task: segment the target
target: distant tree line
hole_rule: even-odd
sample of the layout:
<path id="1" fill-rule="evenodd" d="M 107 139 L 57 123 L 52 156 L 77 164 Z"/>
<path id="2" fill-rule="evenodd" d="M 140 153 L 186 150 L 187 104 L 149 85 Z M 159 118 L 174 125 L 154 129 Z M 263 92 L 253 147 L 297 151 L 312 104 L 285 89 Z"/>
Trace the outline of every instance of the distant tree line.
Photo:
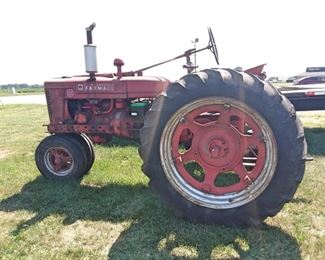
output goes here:
<path id="1" fill-rule="evenodd" d="M 45 86 L 38 84 L 29 84 L 23 83 L 21 84 L 12 84 L 0 85 L 0 89 L 11 89 L 13 86 L 15 89 L 19 89 L 34 88 L 42 88 Z"/>

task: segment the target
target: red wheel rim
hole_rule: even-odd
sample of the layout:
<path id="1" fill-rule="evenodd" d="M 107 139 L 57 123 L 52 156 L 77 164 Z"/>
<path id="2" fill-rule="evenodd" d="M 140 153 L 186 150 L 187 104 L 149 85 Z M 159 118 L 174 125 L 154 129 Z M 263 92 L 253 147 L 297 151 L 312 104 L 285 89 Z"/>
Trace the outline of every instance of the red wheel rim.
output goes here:
<path id="1" fill-rule="evenodd" d="M 187 182 L 195 188 L 208 193 L 216 195 L 221 195 L 232 192 L 238 192 L 248 187 L 251 183 L 257 179 L 265 163 L 265 144 L 262 137 L 262 131 L 252 117 L 236 108 L 229 108 L 222 105 L 207 105 L 192 111 L 187 114 L 176 128 L 172 138 L 172 155 L 176 163 L 176 168 Z M 226 172 L 233 172 L 239 176 L 239 182 L 224 187 L 216 186 L 216 180 L 218 175 Z M 201 166 L 204 172 L 204 179 L 200 182 L 192 176 L 184 166 L 190 162 L 194 162 Z M 184 130 L 190 131 L 193 136 L 191 141 L 191 147 L 184 153 L 180 153 L 179 149 L 181 142 L 181 137 Z M 252 151 L 256 151 L 255 156 L 249 159 L 256 161 L 250 165 L 253 170 L 249 171 L 245 167 L 245 155 Z M 247 133 L 249 130 L 251 134 Z"/>
<path id="2" fill-rule="evenodd" d="M 63 147 L 53 147 L 49 149 L 48 149 L 45 154 L 45 164 L 46 166 L 53 174 L 62 176 L 70 173 L 73 167 L 74 163 L 73 157 L 67 149 Z"/>
<path id="3" fill-rule="evenodd" d="M 238 101 L 226 98 L 216 101 L 213 97 L 200 100 L 197 100 L 175 113 L 167 124 L 162 137 L 160 150 L 162 159 L 162 164 L 166 174 L 171 183 L 181 194 L 197 203 L 213 207 L 227 207 L 231 204 L 238 205 L 249 201 L 263 191 L 270 181 L 274 173 L 277 160 L 276 143 L 271 129 L 266 122 L 257 112 Z"/>

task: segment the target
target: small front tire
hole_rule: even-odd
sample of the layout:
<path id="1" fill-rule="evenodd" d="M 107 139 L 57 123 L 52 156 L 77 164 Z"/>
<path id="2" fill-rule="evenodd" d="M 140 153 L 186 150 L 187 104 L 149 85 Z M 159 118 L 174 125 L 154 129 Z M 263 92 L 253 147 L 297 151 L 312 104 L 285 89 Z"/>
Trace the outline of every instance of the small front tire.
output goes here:
<path id="1" fill-rule="evenodd" d="M 87 164 L 86 169 L 86 173 L 88 173 L 91 168 L 93 164 L 95 159 L 95 155 L 94 146 L 92 142 L 88 136 L 86 134 L 82 133 L 79 134 L 75 133 L 70 133 L 66 134 L 61 134 L 59 135 L 67 139 L 72 139 L 75 141 L 82 151 L 84 155 L 84 157 L 86 157 Z"/>
<path id="2" fill-rule="evenodd" d="M 51 135 L 42 140 L 38 146 L 35 152 L 35 161 L 37 166 L 39 170 L 43 176 L 49 179 L 56 180 L 77 180 L 81 178 L 87 171 L 88 164 L 87 160 L 79 146 L 74 139 L 70 139 L 59 135 Z"/>

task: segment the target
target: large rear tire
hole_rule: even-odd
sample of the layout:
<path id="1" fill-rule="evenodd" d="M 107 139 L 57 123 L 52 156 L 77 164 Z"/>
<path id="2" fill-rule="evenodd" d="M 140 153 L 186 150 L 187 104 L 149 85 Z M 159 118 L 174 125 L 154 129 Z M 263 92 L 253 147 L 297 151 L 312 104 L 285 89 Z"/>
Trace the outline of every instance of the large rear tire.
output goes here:
<path id="1" fill-rule="evenodd" d="M 229 225 L 258 225 L 267 217 L 276 215 L 286 202 L 290 201 L 303 177 L 307 147 L 302 126 L 291 103 L 273 87 L 254 76 L 227 69 L 215 69 L 188 75 L 169 86 L 165 93 L 159 95 L 146 115 L 143 128 L 140 133 L 141 146 L 139 152 L 143 160 L 142 170 L 150 179 L 150 187 L 172 207 L 177 215 L 195 222 L 214 223 Z"/>

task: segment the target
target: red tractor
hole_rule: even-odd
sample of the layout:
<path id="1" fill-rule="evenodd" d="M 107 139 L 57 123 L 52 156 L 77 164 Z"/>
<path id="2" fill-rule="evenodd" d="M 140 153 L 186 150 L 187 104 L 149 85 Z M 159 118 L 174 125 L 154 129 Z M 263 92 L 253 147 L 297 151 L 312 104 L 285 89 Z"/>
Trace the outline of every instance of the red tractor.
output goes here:
<path id="1" fill-rule="evenodd" d="M 116 73 L 97 74 L 96 48 L 92 43 L 92 33 L 95 23 L 87 28 L 87 43 L 84 47 L 85 53 L 87 75 L 65 77 L 45 82 L 45 87 L 50 123 L 46 126 L 51 135 L 47 137 L 38 145 L 35 155 L 37 167 L 46 178 L 57 180 L 74 180 L 82 178 L 91 168 L 95 158 L 94 153 L 93 142 L 101 143 L 109 141 L 112 136 L 116 136 L 140 140 L 139 153 L 143 161 L 142 170 L 150 178 L 149 186 L 174 209 L 176 215 L 184 217 L 194 222 L 215 223 L 229 225 L 259 225 L 266 217 L 276 215 L 287 201 L 291 200 L 304 174 L 307 148 L 303 128 L 291 103 L 272 86 L 252 73 L 220 68 L 208 69 L 196 72 L 196 67 L 190 59 L 193 54 L 209 49 L 218 63 L 218 53 L 211 29 L 208 30 L 209 36 L 208 46 L 201 49 L 191 49 L 174 58 L 139 70 L 126 72 L 122 72 L 123 60 L 115 59 Z M 182 57 L 186 58 L 187 75 L 174 82 L 161 77 L 142 76 L 145 70 Z"/>

